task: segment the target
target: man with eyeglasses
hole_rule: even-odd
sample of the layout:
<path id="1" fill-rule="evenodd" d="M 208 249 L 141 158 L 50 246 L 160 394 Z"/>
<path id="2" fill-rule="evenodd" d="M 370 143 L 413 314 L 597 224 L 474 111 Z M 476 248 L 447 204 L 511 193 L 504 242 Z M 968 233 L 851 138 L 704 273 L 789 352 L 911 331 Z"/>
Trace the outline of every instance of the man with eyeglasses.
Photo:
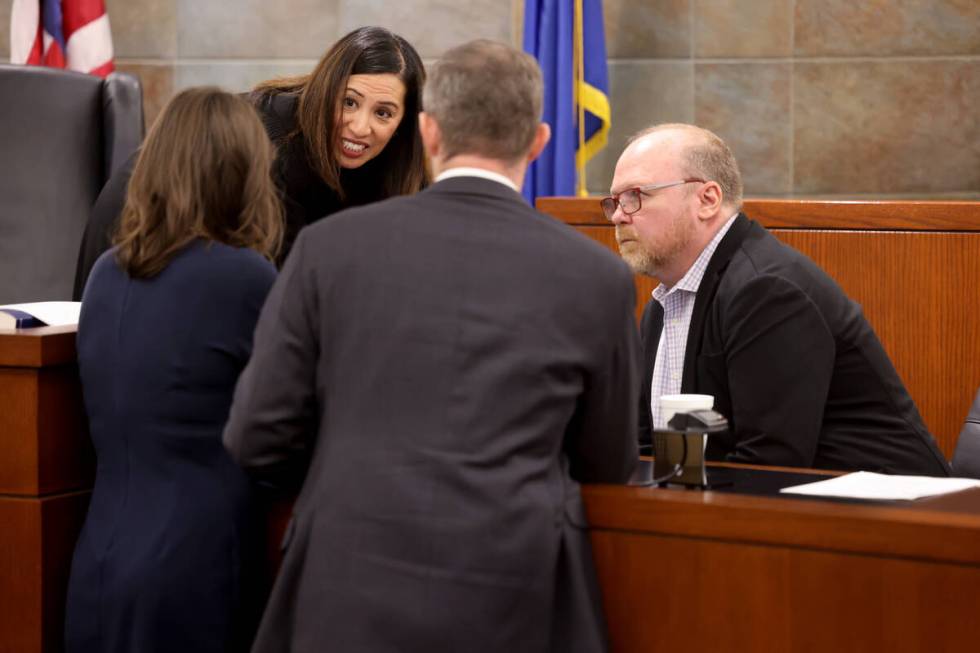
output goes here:
<path id="1" fill-rule="evenodd" d="M 641 444 L 650 440 L 651 425 L 664 426 L 658 399 L 664 394 L 696 393 L 713 395 L 716 409 L 729 419 L 729 432 L 710 436 L 705 454 L 710 459 L 757 464 L 947 476 L 949 468 L 861 309 L 822 269 L 742 214 L 742 184 L 737 164 L 727 145 L 712 132 L 690 125 L 667 124 L 645 129 L 632 138 L 617 164 L 609 197 L 602 199 L 603 214 L 614 223 L 621 256 L 637 272 L 660 280 L 641 320 L 644 363 L 639 422 Z"/>

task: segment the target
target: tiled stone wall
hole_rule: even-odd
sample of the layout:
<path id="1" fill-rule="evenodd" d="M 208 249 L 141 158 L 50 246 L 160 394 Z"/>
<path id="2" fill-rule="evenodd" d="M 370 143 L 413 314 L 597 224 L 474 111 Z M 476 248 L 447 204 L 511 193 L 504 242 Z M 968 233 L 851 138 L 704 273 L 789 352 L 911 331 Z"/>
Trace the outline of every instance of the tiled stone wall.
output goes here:
<path id="1" fill-rule="evenodd" d="M 138 74 L 146 87 L 147 121 L 151 120 L 175 90 L 200 84 L 216 84 L 235 91 L 245 90 L 266 79 L 309 72 L 333 41 L 357 26 L 372 24 L 387 26 L 406 37 L 427 61 L 432 61 L 447 48 L 471 38 L 484 37 L 510 41 L 515 28 L 510 0 L 481 0 L 458 2 L 451 0 L 229 0 L 218 1 L 184 0 L 106 0 L 114 35 L 118 68 Z"/>
<path id="2" fill-rule="evenodd" d="M 970 0 L 604 0 L 614 126 L 609 147 L 589 165 L 588 182 L 594 193 L 606 192 L 617 157 L 627 136 L 650 123 L 665 121 L 697 122 L 718 132 L 731 144 L 741 164 L 748 194 L 783 196 L 899 196 L 980 198 L 980 1 Z M 145 87 L 147 119 L 152 120 L 175 89 L 212 82 L 239 91 L 269 77 L 306 72 L 333 40 L 360 24 L 381 24 L 402 33 L 429 62 L 450 46 L 476 36 L 519 43 L 523 0 L 107 0 L 119 68 L 140 75 Z M 0 0 L 0 57 L 9 54 L 9 0 Z"/>
<path id="3" fill-rule="evenodd" d="M 628 135 L 648 124 L 664 120 L 694 122 L 718 132 L 731 145 L 741 165 L 748 194 L 783 196 L 896 196 L 980 198 L 980 1 L 966 0 L 604 0 L 614 124 L 609 147 L 589 166 L 589 189 L 600 192 L 608 185 L 615 159 Z"/>

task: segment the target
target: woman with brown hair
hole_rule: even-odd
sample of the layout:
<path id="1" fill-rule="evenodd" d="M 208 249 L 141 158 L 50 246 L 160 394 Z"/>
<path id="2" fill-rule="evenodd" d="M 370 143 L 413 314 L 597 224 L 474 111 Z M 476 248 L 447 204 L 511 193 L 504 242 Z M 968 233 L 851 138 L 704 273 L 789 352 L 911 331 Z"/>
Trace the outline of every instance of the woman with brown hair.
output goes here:
<path id="1" fill-rule="evenodd" d="M 342 208 L 415 192 L 426 184 L 425 160 L 417 124 L 425 75 L 422 61 L 412 46 L 401 37 L 381 27 L 361 27 L 343 37 L 325 54 L 311 74 L 297 78 L 273 80 L 261 84 L 250 94 L 278 151 L 279 184 L 284 193 L 287 218 L 287 248 L 301 227 Z"/>
<path id="2" fill-rule="evenodd" d="M 249 95 L 277 149 L 276 178 L 284 204 L 286 231 L 279 261 L 284 260 L 298 231 L 304 226 L 344 208 L 416 192 L 427 184 L 427 172 L 417 122 L 425 73 L 420 56 L 406 40 L 382 27 L 362 27 L 344 36 L 331 47 L 310 74 L 294 78 L 271 80 L 258 85 Z M 108 246 L 108 237 L 118 216 L 131 166 L 125 166 L 107 184 L 96 203 L 82 243 L 75 285 L 75 299 L 79 299 L 92 264 Z"/>
<path id="3" fill-rule="evenodd" d="M 245 651 L 259 614 L 244 570 L 251 568 L 261 539 L 252 535 L 249 482 L 222 448 L 221 437 L 237 377 L 249 357 L 256 318 L 277 273 L 272 263 L 282 236 L 281 207 L 271 175 L 274 151 L 255 109 L 242 99 L 210 87 L 180 92 L 165 108 L 143 144 L 130 181 L 127 200 L 112 249 L 97 260 L 86 288 L 77 337 L 79 370 L 92 439 L 97 457 L 97 473 L 89 510 L 73 557 L 66 615 L 66 651 Z"/>

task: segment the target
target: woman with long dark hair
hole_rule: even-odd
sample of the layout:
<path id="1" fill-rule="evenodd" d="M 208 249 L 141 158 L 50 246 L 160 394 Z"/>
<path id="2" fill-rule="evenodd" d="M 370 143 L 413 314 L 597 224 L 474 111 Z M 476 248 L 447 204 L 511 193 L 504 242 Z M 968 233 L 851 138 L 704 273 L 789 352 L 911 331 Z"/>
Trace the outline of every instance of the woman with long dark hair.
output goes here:
<path id="1" fill-rule="evenodd" d="M 345 207 L 418 191 L 426 184 L 425 160 L 417 125 L 425 74 L 421 58 L 405 39 L 381 27 L 362 27 L 337 40 L 309 75 L 263 82 L 250 94 L 277 148 L 280 184 L 285 198 L 288 248 L 296 232 L 303 226 Z"/>
<path id="2" fill-rule="evenodd" d="M 274 151 L 255 109 L 243 99 L 210 87 L 182 91 L 167 105 L 147 137 L 134 168 L 114 247 L 97 260 L 85 291 L 77 338 L 78 362 L 86 411 L 97 460 L 96 479 L 88 512 L 73 558 L 67 600 L 65 641 L 67 653 L 182 652 L 246 651 L 260 615 L 262 594 L 251 587 L 260 558 L 262 538 L 256 536 L 250 484 L 225 451 L 220 440 L 237 378 L 250 355 L 255 321 L 276 274 L 273 263 L 282 235 L 282 211 L 272 173 Z"/>
<path id="3" fill-rule="evenodd" d="M 328 50 L 310 74 L 298 77 L 271 80 L 258 85 L 249 95 L 277 149 L 276 177 L 285 209 L 285 238 L 278 262 L 285 258 L 298 231 L 304 226 L 346 207 L 416 192 L 427 184 L 427 173 L 417 122 L 425 73 L 420 56 L 406 40 L 382 27 L 363 27 L 346 34 Z M 79 300 L 93 262 L 109 247 L 109 236 L 118 217 L 135 157 L 108 182 L 97 200 L 83 239 L 75 284 L 75 297 Z"/>

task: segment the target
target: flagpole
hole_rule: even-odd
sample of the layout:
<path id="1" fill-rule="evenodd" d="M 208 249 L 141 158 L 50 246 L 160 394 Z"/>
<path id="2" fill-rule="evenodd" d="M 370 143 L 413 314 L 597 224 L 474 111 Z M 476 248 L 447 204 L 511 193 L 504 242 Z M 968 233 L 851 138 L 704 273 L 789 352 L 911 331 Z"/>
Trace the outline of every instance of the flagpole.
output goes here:
<path id="1" fill-rule="evenodd" d="M 581 96 L 582 88 L 585 82 L 584 53 L 583 0 L 575 0 L 574 7 L 574 25 L 573 29 L 574 67 L 573 81 L 574 91 L 574 102 L 577 115 L 578 137 L 578 146 L 576 156 L 576 177 L 577 195 L 581 197 L 587 196 L 585 164 L 584 158 L 580 153 L 584 152 L 585 142 L 585 108 Z"/>

